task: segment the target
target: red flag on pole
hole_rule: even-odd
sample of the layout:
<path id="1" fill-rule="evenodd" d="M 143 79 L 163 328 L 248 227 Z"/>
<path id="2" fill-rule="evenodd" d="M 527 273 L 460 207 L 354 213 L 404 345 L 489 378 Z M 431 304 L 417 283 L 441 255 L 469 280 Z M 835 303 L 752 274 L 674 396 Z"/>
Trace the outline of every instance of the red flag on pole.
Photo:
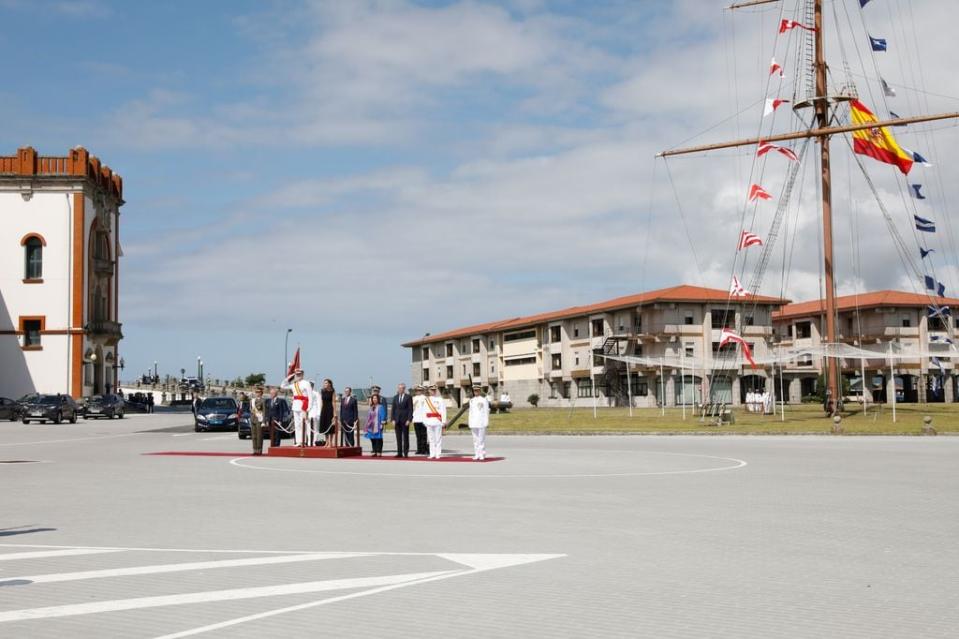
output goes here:
<path id="1" fill-rule="evenodd" d="M 733 331 L 727 328 L 721 330 L 719 346 L 721 348 L 731 342 L 737 343 L 742 347 L 744 356 L 753 370 L 757 368 L 752 356 L 751 350 L 748 344 L 743 338 Z"/>
<path id="2" fill-rule="evenodd" d="M 293 375 L 296 371 L 301 369 L 300 356 L 300 348 L 298 347 L 292 360 L 289 364 L 289 367 L 287 372 L 287 376 Z"/>

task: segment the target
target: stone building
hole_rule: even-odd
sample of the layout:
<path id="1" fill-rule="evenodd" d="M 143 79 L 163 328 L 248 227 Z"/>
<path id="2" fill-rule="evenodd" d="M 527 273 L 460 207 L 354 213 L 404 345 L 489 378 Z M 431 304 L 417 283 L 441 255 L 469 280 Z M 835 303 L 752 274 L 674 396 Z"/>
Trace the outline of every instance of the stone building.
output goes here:
<path id="1" fill-rule="evenodd" d="M 118 380 L 118 343 L 122 336 L 119 318 L 119 225 L 123 186 L 121 178 L 80 146 L 64 156 L 40 156 L 32 147 L 18 149 L 16 155 L 0 157 L 0 247 L 0 396 L 17 397 L 30 392 L 71 394 L 75 397 L 105 392 L 116 387 Z"/>
<path id="2" fill-rule="evenodd" d="M 470 326 L 425 336 L 403 345 L 411 350 L 411 376 L 414 383 L 436 383 L 458 403 L 467 397 L 470 383 L 480 383 L 496 396 L 506 390 L 516 405 L 528 405 L 527 398 L 534 393 L 540 397 L 540 405 L 566 406 L 578 402 L 584 405 L 627 405 L 631 397 L 634 406 L 698 404 L 706 400 L 740 404 L 748 389 L 764 390 L 772 369 L 751 369 L 734 347 L 719 348 L 719 334 L 723 327 L 733 328 L 750 343 L 756 357 L 767 356 L 772 333 L 772 312 L 787 300 L 762 296 L 729 299 L 728 291 L 683 285 L 540 314 Z M 605 358 L 623 355 L 646 358 L 643 366 Z M 655 366 L 656 359 L 674 364 Z"/>
<path id="3" fill-rule="evenodd" d="M 956 340 L 956 320 L 936 316 L 928 310 L 932 299 L 927 295 L 897 291 L 885 290 L 837 298 L 837 338 L 839 342 L 878 351 L 887 351 L 892 344 L 905 350 L 948 353 L 955 352 L 950 342 Z M 893 374 L 897 389 L 897 400 L 905 402 L 954 401 L 959 396 L 954 364 L 952 358 L 934 358 L 930 356 L 893 361 Z M 825 308 L 823 299 L 785 305 L 772 316 L 778 342 L 785 348 L 818 348 L 822 345 L 825 328 Z M 862 365 L 859 359 L 840 359 L 841 374 L 848 379 L 855 394 L 860 392 L 863 367 L 865 371 L 867 397 L 875 401 L 886 401 L 891 393 L 890 359 L 866 359 Z M 824 370 L 823 358 L 806 357 L 784 365 L 783 376 L 788 388 L 788 401 L 796 402 L 816 392 L 817 380 Z M 959 299 L 934 298 L 937 306 L 959 310 Z"/>

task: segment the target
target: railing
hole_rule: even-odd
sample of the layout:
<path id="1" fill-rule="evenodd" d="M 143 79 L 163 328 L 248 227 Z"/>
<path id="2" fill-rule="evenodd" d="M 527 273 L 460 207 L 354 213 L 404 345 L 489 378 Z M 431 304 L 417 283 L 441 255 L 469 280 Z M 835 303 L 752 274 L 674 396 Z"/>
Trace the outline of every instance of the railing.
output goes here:
<path id="1" fill-rule="evenodd" d="M 114 265 L 112 261 L 106 258 L 94 257 L 93 260 L 94 271 L 97 273 L 107 275 L 112 275 L 114 271 Z"/>
<path id="2" fill-rule="evenodd" d="M 122 324 L 118 322 L 107 320 L 102 320 L 94 319 L 87 323 L 85 330 L 89 333 L 95 335 L 99 335 L 114 336 L 122 338 Z"/>

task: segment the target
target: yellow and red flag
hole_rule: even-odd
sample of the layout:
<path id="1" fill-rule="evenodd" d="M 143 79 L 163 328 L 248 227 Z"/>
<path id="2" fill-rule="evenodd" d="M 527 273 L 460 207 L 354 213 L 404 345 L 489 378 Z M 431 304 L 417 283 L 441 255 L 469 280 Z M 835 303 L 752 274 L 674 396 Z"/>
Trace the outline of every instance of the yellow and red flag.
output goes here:
<path id="1" fill-rule="evenodd" d="M 903 174 L 908 174 L 913 164 L 913 156 L 905 151 L 900 147 L 887 127 L 872 127 L 852 132 L 854 147 L 854 152 L 871 157 L 881 162 L 897 166 Z M 866 124 L 878 121 L 874 114 L 858 100 L 853 100 L 850 104 L 850 111 L 851 119 L 854 124 Z"/>

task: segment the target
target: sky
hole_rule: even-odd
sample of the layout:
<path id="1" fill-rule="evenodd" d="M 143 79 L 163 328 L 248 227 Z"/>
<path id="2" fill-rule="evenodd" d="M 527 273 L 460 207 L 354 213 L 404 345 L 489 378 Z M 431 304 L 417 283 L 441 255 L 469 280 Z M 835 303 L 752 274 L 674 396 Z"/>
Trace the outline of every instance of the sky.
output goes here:
<path id="1" fill-rule="evenodd" d="M 308 376 L 333 378 L 337 385 L 397 384 L 409 377 L 409 353 L 400 344 L 425 334 L 684 283 L 726 288 L 735 269 L 762 292 L 800 300 L 817 298 L 821 279 L 813 146 L 804 159 L 795 196 L 763 278 L 734 249 L 743 224 L 762 234 L 772 227 L 776 202 L 745 207 L 745 189 L 757 180 L 778 197 L 786 181 L 787 161 L 773 156 L 757 164 L 752 147 L 668 160 L 654 159 L 662 149 L 802 128 L 786 108 L 763 120 L 763 97 L 789 97 L 802 74 L 795 57 L 797 32 L 776 36 L 780 18 L 804 19 L 794 0 L 732 14 L 721 0 L 557 2 L 241 1 L 137 3 L 102 0 L 0 0 L 0 57 L 7 81 L 0 89 L 0 154 L 28 144 L 51 156 L 82 144 L 124 177 L 120 313 L 125 337 L 120 346 L 128 378 L 158 365 L 161 375 L 193 371 L 202 356 L 207 374 L 221 379 L 262 371 L 274 382 L 284 369 L 287 328 L 292 352 L 299 344 Z M 950 59 L 959 4 L 942 0 L 874 0 L 861 11 L 857 0 L 827 2 L 832 83 L 852 82 L 879 115 L 959 110 L 959 80 Z M 881 288 L 917 290 L 915 264 L 903 263 L 872 195 L 841 139 L 834 140 L 837 276 L 843 294 Z M 901 142 L 935 161 L 935 168 L 914 171 L 929 199 L 919 203 L 902 200 L 903 183 L 891 168 L 873 163 L 866 167 L 909 249 L 916 252 L 910 216 L 916 211 L 938 219 L 936 276 L 959 294 L 949 203 L 955 196 L 956 125 L 950 121 L 895 130 Z M 773 53 L 786 65 L 787 79 L 771 85 L 767 71 Z M 865 45 L 867 31 L 890 42 L 886 54 L 872 54 Z M 897 98 L 882 97 L 878 75 L 897 90 Z"/>

